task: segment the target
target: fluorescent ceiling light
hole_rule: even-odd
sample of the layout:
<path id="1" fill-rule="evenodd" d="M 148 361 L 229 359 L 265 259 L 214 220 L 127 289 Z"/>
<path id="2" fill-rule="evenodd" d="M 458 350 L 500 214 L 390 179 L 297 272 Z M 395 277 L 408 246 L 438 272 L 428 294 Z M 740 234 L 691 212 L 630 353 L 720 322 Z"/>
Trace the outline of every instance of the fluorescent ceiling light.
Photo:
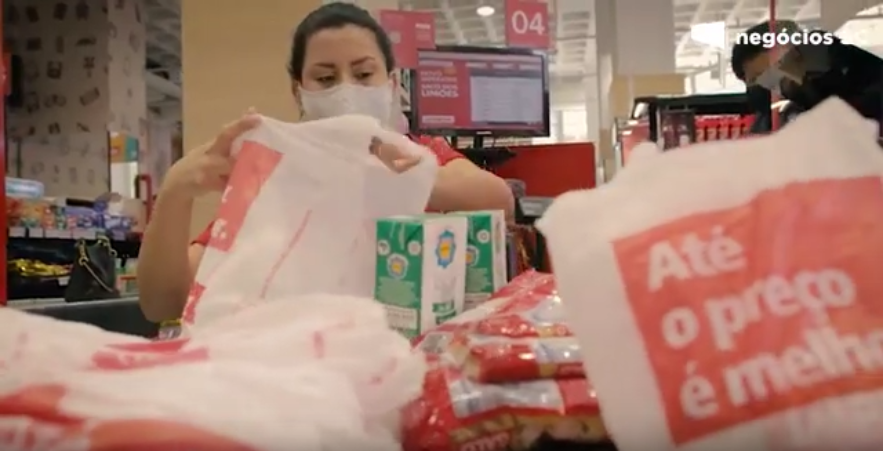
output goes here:
<path id="1" fill-rule="evenodd" d="M 476 12 L 479 16 L 483 17 L 487 17 L 492 15 L 495 13 L 495 9 L 491 6 L 490 6 L 484 5 L 486 6 L 481 6 L 477 8 Z"/>
<path id="2" fill-rule="evenodd" d="M 725 21 L 717 21 L 692 25 L 690 31 L 690 39 L 697 43 L 718 49 L 723 50 L 727 48 L 727 27 Z"/>

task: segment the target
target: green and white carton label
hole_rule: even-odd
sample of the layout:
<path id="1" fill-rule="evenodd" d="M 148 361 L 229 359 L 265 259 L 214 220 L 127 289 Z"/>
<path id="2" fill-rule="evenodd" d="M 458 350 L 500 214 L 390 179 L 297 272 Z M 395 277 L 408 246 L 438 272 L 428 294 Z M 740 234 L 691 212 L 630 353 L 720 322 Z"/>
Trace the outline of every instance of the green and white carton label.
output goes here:
<path id="1" fill-rule="evenodd" d="M 385 305 L 390 326 L 412 339 L 461 313 L 464 309 L 466 247 L 468 222 L 464 216 L 430 215 L 386 218 L 377 221 L 376 234 L 376 260 L 375 299 Z"/>
<path id="2" fill-rule="evenodd" d="M 496 291 L 508 283 L 507 273 L 506 226 L 504 213 L 500 211 L 457 212 L 456 214 L 468 218 L 468 231 L 466 261 L 466 277 L 464 306 L 465 310 L 469 310 L 483 303 Z"/>

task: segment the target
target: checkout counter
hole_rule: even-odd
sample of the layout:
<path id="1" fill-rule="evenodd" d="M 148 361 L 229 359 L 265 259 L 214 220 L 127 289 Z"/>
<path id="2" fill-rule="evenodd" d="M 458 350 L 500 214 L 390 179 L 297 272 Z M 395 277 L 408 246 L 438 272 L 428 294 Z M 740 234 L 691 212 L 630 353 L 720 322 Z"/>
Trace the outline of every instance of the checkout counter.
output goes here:
<path id="1" fill-rule="evenodd" d="M 91 324 L 109 331 L 151 338 L 156 337 L 158 332 L 158 325 L 150 322 L 145 319 L 139 307 L 137 297 L 125 297 L 118 299 L 100 300 L 72 303 L 67 303 L 60 299 L 9 300 L 9 307 L 62 320 Z"/>

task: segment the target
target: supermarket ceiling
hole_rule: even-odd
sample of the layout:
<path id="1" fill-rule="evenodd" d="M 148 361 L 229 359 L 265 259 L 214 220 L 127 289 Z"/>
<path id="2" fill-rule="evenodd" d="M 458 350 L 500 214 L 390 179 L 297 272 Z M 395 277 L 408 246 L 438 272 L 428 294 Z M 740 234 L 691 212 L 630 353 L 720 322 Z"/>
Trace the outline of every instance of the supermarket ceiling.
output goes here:
<path id="1" fill-rule="evenodd" d="M 724 21 L 733 33 L 767 19 L 769 0 L 675 0 L 675 40 L 680 71 L 692 72 L 717 66 L 718 56 L 714 50 L 690 41 L 689 34 L 691 25 L 708 22 Z M 594 73 L 594 36 L 592 0 L 550 0 L 550 27 L 555 44 L 551 54 L 551 69 L 554 77 L 563 82 L 572 79 L 577 82 L 587 73 Z M 481 5 L 493 6 L 498 12 L 503 10 L 503 0 L 401 0 L 403 8 L 434 12 L 436 16 L 438 42 L 442 44 L 463 44 L 483 46 L 502 46 L 504 33 L 502 14 L 497 13 L 490 17 L 481 17 L 476 14 L 476 8 Z M 148 70 L 175 83 L 180 82 L 180 0 L 144 0 L 149 18 L 148 25 Z M 883 6 L 871 7 L 878 1 L 870 0 L 862 17 L 850 25 L 853 30 L 852 42 L 869 46 L 883 44 L 883 10 Z M 778 16 L 796 19 L 810 25 L 819 18 L 820 0 L 778 0 Z M 151 103 L 174 101 L 174 86 L 152 77 L 150 97 Z"/>

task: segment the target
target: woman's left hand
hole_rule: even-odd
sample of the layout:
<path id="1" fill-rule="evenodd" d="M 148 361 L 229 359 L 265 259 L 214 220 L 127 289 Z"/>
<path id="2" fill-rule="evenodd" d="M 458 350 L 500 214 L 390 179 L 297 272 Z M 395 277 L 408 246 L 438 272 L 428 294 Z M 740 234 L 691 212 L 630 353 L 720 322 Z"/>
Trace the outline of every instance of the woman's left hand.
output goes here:
<path id="1" fill-rule="evenodd" d="M 374 138 L 371 143 L 370 150 L 371 154 L 375 156 L 385 165 L 391 170 L 396 173 L 402 173 L 414 167 L 421 162 L 421 156 L 413 155 L 403 151 L 394 145 L 382 142 L 379 138 Z"/>

